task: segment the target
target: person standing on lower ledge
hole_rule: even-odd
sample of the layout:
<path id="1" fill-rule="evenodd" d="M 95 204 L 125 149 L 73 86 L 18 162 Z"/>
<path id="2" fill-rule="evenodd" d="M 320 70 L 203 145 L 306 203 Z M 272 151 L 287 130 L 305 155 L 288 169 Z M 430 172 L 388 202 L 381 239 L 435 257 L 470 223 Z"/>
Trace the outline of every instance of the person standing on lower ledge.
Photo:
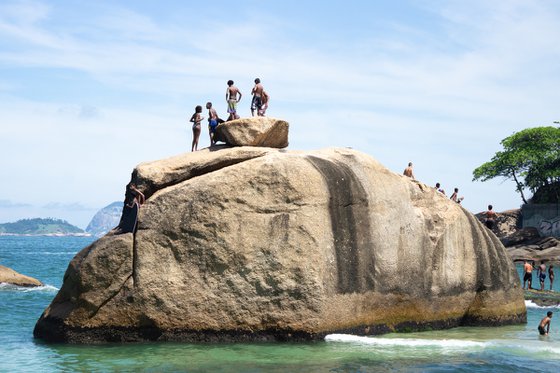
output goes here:
<path id="1" fill-rule="evenodd" d="M 553 313 L 552 311 L 547 311 L 547 316 L 542 319 L 538 327 L 539 334 L 542 335 L 547 336 L 549 333 L 550 326 L 551 320 Z M 546 330 L 545 332 L 545 328 L 546 326 Z"/>

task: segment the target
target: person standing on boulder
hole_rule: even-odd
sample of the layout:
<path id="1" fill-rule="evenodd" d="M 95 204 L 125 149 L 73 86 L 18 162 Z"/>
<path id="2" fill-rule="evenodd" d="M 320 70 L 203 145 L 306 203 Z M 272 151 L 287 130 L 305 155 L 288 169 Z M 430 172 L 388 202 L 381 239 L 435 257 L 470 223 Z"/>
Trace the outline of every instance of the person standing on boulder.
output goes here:
<path id="1" fill-rule="evenodd" d="M 253 117 L 255 113 L 255 110 L 257 110 L 257 115 L 261 116 L 260 112 L 262 108 L 262 98 L 264 89 L 261 83 L 259 78 L 254 79 L 255 85 L 252 90 L 251 93 L 253 96 L 251 104 L 251 112 Z"/>
<path id="2" fill-rule="evenodd" d="M 408 165 L 403 172 L 403 176 L 404 175 L 413 179 L 414 180 L 415 178 L 413 172 L 413 163 L 411 162 L 409 162 Z"/>
<path id="3" fill-rule="evenodd" d="M 540 290 L 543 291 L 544 291 L 546 276 L 546 266 L 542 260 L 540 266 L 539 264 L 537 275 L 539 279 L 540 285 Z"/>
<path id="4" fill-rule="evenodd" d="M 230 79 L 227 83 L 228 87 L 226 91 L 226 100 L 228 104 L 228 108 L 227 111 L 229 114 L 228 120 L 238 119 L 239 117 L 236 112 L 237 108 L 237 103 L 241 100 L 242 94 L 236 86 L 234 86 L 234 81 Z"/>
<path id="5" fill-rule="evenodd" d="M 191 151 L 193 151 L 197 150 L 199 138 L 201 133 L 201 121 L 205 118 L 201 115 L 202 111 L 202 106 L 198 105 L 195 108 L 195 112 L 191 117 L 189 121 L 193 123 L 192 127 L 193 135 L 192 146 Z"/>
<path id="6" fill-rule="evenodd" d="M 532 274 L 533 266 L 528 262 L 530 261 L 526 260 L 524 262 L 524 268 L 523 287 L 524 291 L 526 288 L 526 283 L 528 283 L 527 291 L 528 290 L 532 289 Z"/>
<path id="7" fill-rule="evenodd" d="M 216 129 L 218 125 L 218 116 L 216 111 L 213 107 L 212 109 L 212 104 L 211 102 L 207 102 L 206 107 L 208 110 L 208 117 L 209 127 L 208 125 L 210 141 L 210 146 L 214 145 L 216 141 L 214 140 L 215 136 Z"/>

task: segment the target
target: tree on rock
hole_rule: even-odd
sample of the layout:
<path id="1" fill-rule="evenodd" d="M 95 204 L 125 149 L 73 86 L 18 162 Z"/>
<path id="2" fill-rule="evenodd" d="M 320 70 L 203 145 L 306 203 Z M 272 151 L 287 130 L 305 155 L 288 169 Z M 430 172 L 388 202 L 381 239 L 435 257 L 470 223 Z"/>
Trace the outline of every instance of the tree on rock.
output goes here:
<path id="1" fill-rule="evenodd" d="M 489 162 L 484 163 L 473 171 L 473 180 L 486 181 L 498 177 L 513 179 L 524 203 L 528 203 L 523 191 L 526 187 L 534 194 L 533 203 L 557 202 L 560 190 L 560 128 L 552 127 L 535 127 L 520 131 L 502 140 L 503 150 L 496 153 Z M 539 200 L 535 200 L 538 195 Z"/>

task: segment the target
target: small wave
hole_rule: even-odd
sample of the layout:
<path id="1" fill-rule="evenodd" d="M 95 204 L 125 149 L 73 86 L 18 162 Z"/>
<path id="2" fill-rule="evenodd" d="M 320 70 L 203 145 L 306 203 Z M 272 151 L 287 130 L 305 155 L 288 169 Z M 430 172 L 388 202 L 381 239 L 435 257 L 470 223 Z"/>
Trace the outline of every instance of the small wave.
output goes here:
<path id="1" fill-rule="evenodd" d="M 531 300 L 525 300 L 525 302 L 526 308 L 539 309 L 560 309 L 560 305 L 548 306 L 541 306 L 535 303 Z"/>
<path id="2" fill-rule="evenodd" d="M 59 290 L 57 287 L 48 284 L 43 286 L 31 287 L 24 287 L 6 283 L 0 283 L 0 291 L 4 290 L 8 291 L 31 292 L 55 292 Z"/>
<path id="3" fill-rule="evenodd" d="M 365 344 L 371 345 L 400 347 L 430 347 L 451 348 L 455 348 L 459 349 L 464 348 L 477 348 L 486 347 L 490 344 L 486 342 L 480 342 L 468 340 L 448 339 L 444 339 L 440 340 L 434 339 L 392 338 L 380 338 L 340 334 L 330 334 L 325 337 L 325 341 L 330 342 L 345 342 Z"/>
<path id="4" fill-rule="evenodd" d="M 64 252 L 56 251 L 58 252 L 47 251 L 43 251 L 39 253 L 41 254 L 39 255 L 73 255 L 77 254 L 77 251 L 70 251 Z M 24 252 L 20 254 L 23 255 L 37 255 L 37 252 Z"/>

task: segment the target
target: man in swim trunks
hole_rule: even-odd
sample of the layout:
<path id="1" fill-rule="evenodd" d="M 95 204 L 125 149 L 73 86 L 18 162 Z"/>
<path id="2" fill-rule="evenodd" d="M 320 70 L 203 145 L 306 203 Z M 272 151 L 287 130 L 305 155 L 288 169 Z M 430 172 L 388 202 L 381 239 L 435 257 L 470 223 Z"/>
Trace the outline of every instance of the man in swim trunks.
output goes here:
<path id="1" fill-rule="evenodd" d="M 208 117 L 209 127 L 208 125 L 210 140 L 210 146 L 214 145 L 216 142 L 214 138 L 215 138 L 216 129 L 218 125 L 218 116 L 216 111 L 213 107 L 212 109 L 212 104 L 211 102 L 207 102 L 206 107 L 208 110 Z"/>
<path id="2" fill-rule="evenodd" d="M 229 114 L 228 120 L 238 119 L 239 117 L 236 111 L 237 107 L 237 103 L 241 100 L 242 94 L 237 87 L 234 86 L 234 81 L 230 79 L 227 83 L 228 87 L 226 91 L 226 100 L 228 104 L 228 109 L 227 111 Z"/>
<path id="3" fill-rule="evenodd" d="M 486 217 L 485 224 L 487 228 L 491 229 L 494 227 L 496 218 L 497 216 L 495 212 L 493 211 L 493 207 L 492 205 L 488 205 L 488 209 L 485 213 Z"/>
<path id="4" fill-rule="evenodd" d="M 549 334 L 549 332 L 551 320 L 553 313 L 552 311 L 547 311 L 547 316 L 542 319 L 539 324 L 538 329 L 540 335 L 544 335 L 545 336 Z M 546 329 L 545 331 L 545 327 L 546 325 Z"/>
<path id="5" fill-rule="evenodd" d="M 528 281 L 528 285 L 527 289 L 532 289 L 532 274 L 533 266 L 527 261 L 529 260 L 525 260 L 524 263 L 524 270 L 523 285 L 523 289 L 526 289 L 526 284 Z"/>
<path id="6" fill-rule="evenodd" d="M 250 93 L 254 96 L 253 97 L 251 105 L 251 112 L 253 117 L 254 115 L 255 110 L 257 110 L 257 115 L 261 116 L 260 115 L 260 112 L 262 108 L 262 101 L 263 91 L 264 89 L 261 83 L 259 78 L 254 79 L 255 85 Z"/>

